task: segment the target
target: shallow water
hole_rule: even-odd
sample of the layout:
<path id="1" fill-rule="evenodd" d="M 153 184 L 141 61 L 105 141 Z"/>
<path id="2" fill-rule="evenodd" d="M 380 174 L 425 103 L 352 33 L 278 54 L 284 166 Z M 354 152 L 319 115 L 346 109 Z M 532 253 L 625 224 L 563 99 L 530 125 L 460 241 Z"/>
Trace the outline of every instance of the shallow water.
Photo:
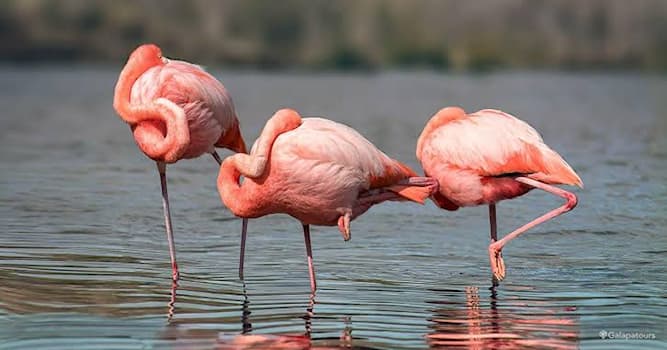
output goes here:
<path id="1" fill-rule="evenodd" d="M 548 144 L 563 155 L 581 176 L 587 187 L 575 190 L 581 202 L 574 211 L 540 226 L 511 243 L 504 251 L 509 276 L 497 287 L 491 288 L 487 253 L 488 221 L 486 208 L 465 208 L 453 213 L 438 210 L 434 205 L 382 204 L 352 223 L 352 240 L 344 243 L 336 228 L 313 227 L 313 247 L 319 290 L 311 297 L 300 224 L 287 216 L 277 215 L 250 221 L 244 285 L 237 276 L 240 221 L 221 206 L 215 187 L 217 168 L 211 156 L 177 163 L 167 169 L 181 279 L 177 288 L 172 287 L 156 166 L 138 151 L 127 128 L 114 114 L 110 103 L 117 70 L 102 68 L 4 68 L 0 69 L 0 335 L 0 348 L 7 349 L 173 349 L 235 349 L 257 339 L 239 334 L 272 335 L 254 348 L 346 347 L 391 349 L 448 348 L 667 348 L 667 140 L 667 79 L 630 74 L 501 73 L 486 75 L 442 75 L 427 73 L 386 73 L 375 75 L 318 75 L 212 71 L 226 84 L 235 100 L 246 139 L 254 141 L 267 118 L 279 107 L 290 106 L 307 115 L 324 115 L 351 125 L 390 155 L 415 167 L 414 143 L 426 120 L 441 106 L 457 104 L 471 111 L 492 106 L 524 118 L 541 132 Z M 534 191 L 524 197 L 498 205 L 499 229 L 504 234 L 560 203 L 559 199 Z"/>

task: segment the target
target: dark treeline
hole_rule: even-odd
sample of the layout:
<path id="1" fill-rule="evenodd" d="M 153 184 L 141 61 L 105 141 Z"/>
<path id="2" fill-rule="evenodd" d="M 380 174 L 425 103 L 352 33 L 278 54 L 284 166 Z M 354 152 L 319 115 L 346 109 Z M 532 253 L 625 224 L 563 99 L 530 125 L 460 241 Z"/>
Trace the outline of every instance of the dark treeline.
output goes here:
<path id="1" fill-rule="evenodd" d="M 122 61 L 139 42 L 154 42 L 162 46 L 167 55 L 211 65 L 232 65 L 265 68 L 345 69 L 349 68 L 426 67 L 439 69 L 474 70 L 500 67 L 521 68 L 667 69 L 667 0 L 504 0 L 482 1 L 431 0 L 264 0 L 190 0 L 127 0 L 105 1 L 68 0 L 0 0 L 0 60 L 17 62 L 64 61 Z"/>

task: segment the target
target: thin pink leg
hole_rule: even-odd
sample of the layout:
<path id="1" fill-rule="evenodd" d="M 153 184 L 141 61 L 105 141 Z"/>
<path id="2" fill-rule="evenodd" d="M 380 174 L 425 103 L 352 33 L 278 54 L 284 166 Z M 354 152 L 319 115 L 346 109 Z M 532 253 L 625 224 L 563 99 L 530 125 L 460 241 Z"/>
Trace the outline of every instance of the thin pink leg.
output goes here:
<path id="1" fill-rule="evenodd" d="M 491 244 L 495 243 L 498 239 L 497 238 L 497 228 L 496 211 L 496 207 L 495 203 L 491 203 L 489 206 L 490 235 L 491 240 Z M 505 271 L 504 259 L 502 259 L 502 252 L 498 252 L 498 257 L 497 261 L 498 265 L 498 270 Z M 498 279 L 492 274 L 492 281 L 493 285 L 497 285 Z M 492 269 L 493 271 L 493 266 Z"/>
<path id="2" fill-rule="evenodd" d="M 242 218 L 242 233 L 241 238 L 240 253 L 238 273 L 239 278 L 242 280 L 244 279 L 244 265 L 245 247 L 247 232 L 248 218 Z M 218 164 L 220 165 L 222 164 L 222 160 L 215 149 L 211 154 Z"/>
<path id="3" fill-rule="evenodd" d="M 427 177 L 411 177 L 400 181 L 399 184 L 412 185 L 416 186 L 429 187 L 434 187 L 434 191 L 437 191 L 439 185 L 436 179 L 435 178 Z"/>
<path id="4" fill-rule="evenodd" d="M 242 231 L 240 249 L 239 267 L 238 274 L 239 272 L 239 277 L 242 281 L 244 278 L 244 262 L 245 250 L 247 231 L 248 218 L 243 218 L 242 221 Z"/>
<path id="5" fill-rule="evenodd" d="M 306 246 L 307 259 L 310 279 L 311 288 L 311 292 L 315 294 L 316 288 L 316 284 L 315 273 L 313 263 L 310 234 L 309 225 L 304 224 L 303 227 L 305 244 Z"/>
<path id="6" fill-rule="evenodd" d="M 501 251 L 508 242 L 530 229 L 536 226 L 573 209 L 577 204 L 577 197 L 572 193 L 556 187 L 525 177 L 518 177 L 514 180 L 567 199 L 565 204 L 543 215 L 524 225 L 497 241 L 489 245 L 489 255 L 491 263 L 491 267 L 494 277 L 499 281 L 505 277 L 505 266 L 501 255 Z"/>
<path id="7" fill-rule="evenodd" d="M 157 165 L 160 176 L 162 193 L 162 199 L 164 214 L 166 231 L 172 267 L 172 277 L 173 281 L 178 281 L 179 277 L 179 273 L 177 264 L 176 259 L 176 254 L 175 250 L 172 226 L 169 203 L 167 187 L 166 174 L 166 164 L 163 162 L 157 162 Z"/>
<path id="8" fill-rule="evenodd" d="M 361 193 L 360 194 L 356 204 L 358 206 L 371 206 L 386 201 L 393 201 L 391 200 L 403 201 L 407 199 L 394 192 L 385 188 L 375 188 L 377 189 L 368 190 Z M 437 192 L 439 185 L 436 179 L 428 177 L 412 177 L 400 181 L 396 184 L 403 185 L 417 186 L 424 187 L 428 187 L 432 193 Z"/>

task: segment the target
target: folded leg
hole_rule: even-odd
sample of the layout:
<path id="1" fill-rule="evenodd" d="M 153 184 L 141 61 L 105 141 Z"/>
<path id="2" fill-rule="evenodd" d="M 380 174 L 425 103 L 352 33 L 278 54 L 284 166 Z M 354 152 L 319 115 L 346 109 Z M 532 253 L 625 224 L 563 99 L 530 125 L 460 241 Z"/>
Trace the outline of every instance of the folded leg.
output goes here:
<path id="1" fill-rule="evenodd" d="M 502 249 L 508 242 L 536 226 L 571 210 L 577 205 L 577 197 L 572 193 L 551 185 L 546 184 L 526 177 L 518 177 L 514 180 L 545 191 L 566 199 L 566 203 L 554 209 L 513 231 L 501 239 L 494 242 L 489 245 L 489 255 L 494 278 L 500 281 L 505 277 L 505 265 L 501 253 Z M 492 239 L 494 238 L 492 230 Z"/>

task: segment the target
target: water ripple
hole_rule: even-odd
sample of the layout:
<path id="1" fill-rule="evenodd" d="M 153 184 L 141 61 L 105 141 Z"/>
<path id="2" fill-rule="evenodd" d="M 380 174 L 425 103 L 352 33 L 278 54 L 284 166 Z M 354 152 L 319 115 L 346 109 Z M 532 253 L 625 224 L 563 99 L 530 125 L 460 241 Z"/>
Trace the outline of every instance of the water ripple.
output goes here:
<path id="1" fill-rule="evenodd" d="M 14 77 L 11 97 L 0 94 L 4 107 L 0 128 L 0 210 L 0 349 L 266 349 L 386 349 L 459 348 L 478 349 L 667 348 L 667 274 L 667 215 L 667 165 L 662 148 L 665 121 L 657 100 L 643 88 L 646 77 L 634 75 L 620 77 L 510 73 L 478 77 L 399 73 L 364 76 L 316 76 L 224 72 L 225 83 L 233 88 L 245 135 L 251 140 L 278 104 L 292 101 L 306 113 L 332 112 L 330 117 L 355 127 L 388 153 L 414 167 L 414 138 L 430 114 L 444 104 L 457 104 L 472 109 L 495 106 L 516 113 L 538 128 L 553 147 L 564 154 L 586 183 L 577 209 L 512 241 L 504 251 L 508 277 L 497 287 L 491 285 L 487 248 L 489 237 L 486 209 L 481 207 L 443 213 L 430 202 L 424 206 L 396 203 L 377 206 L 354 222 L 352 240 L 344 243 L 335 228 L 313 228 L 313 248 L 319 290 L 311 296 L 300 224 L 283 214 L 250 221 L 244 282 L 237 277 L 240 221 L 222 207 L 215 188 L 216 164 L 208 157 L 180 162 L 168 168 L 177 253 L 182 279 L 174 286 L 162 221 L 158 179 L 154 164 L 137 150 L 126 127 L 113 114 L 108 95 L 117 75 L 116 69 L 77 72 L 23 70 L 18 80 L 14 71 L 0 68 L 0 77 Z M 552 196 L 536 192 L 498 205 L 499 229 L 503 235 L 559 204 Z M 666 79 L 653 79 L 654 90 L 667 91 Z M 293 96 L 307 96 L 308 106 L 300 106 Z M 630 339 L 633 334 L 656 339 Z"/>

